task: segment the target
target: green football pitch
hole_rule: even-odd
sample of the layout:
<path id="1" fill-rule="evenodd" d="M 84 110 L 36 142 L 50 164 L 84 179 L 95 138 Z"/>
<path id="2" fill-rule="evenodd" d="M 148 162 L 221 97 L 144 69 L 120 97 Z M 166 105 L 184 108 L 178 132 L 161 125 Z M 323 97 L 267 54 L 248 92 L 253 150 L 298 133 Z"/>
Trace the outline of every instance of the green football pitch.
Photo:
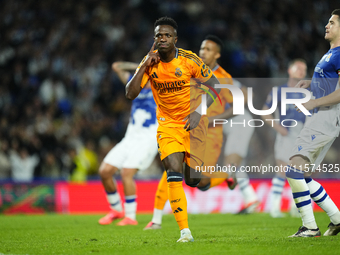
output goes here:
<path id="1" fill-rule="evenodd" d="M 27 216 L 23 215 L 13 216 L 0 216 L 0 254 L 130 254 L 205 254 L 272 254 L 276 255 L 285 254 L 339 254 L 340 242 L 340 236 L 312 238 L 286 238 L 296 232 L 301 223 L 300 218 L 292 218 L 288 216 L 280 219 L 273 219 L 267 214 L 238 215 L 226 214 L 189 215 L 189 224 L 195 241 L 191 243 L 176 243 L 180 233 L 173 215 L 164 215 L 163 220 L 162 230 L 143 231 L 143 227 L 150 221 L 152 215 L 137 215 L 139 225 L 120 227 L 113 224 L 101 227 L 97 222 L 101 215 L 61 215 L 51 214 L 45 215 Z M 325 213 L 316 213 L 316 219 L 322 233 L 326 231 L 329 220 Z"/>

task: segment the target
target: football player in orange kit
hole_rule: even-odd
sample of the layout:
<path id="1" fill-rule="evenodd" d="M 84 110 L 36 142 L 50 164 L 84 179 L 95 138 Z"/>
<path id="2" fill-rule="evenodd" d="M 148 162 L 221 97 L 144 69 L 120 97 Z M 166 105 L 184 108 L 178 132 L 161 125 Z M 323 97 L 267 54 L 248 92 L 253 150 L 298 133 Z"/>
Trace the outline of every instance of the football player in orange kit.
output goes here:
<path id="1" fill-rule="evenodd" d="M 223 104 L 214 104 L 209 107 L 207 114 L 209 121 L 209 125 L 206 142 L 206 147 L 204 165 L 207 166 L 215 166 L 220 155 L 223 141 L 223 125 L 217 125 L 213 128 L 213 119 L 227 119 L 232 117 L 232 107 L 226 110 L 226 104 L 232 104 L 232 95 L 228 89 L 221 89 L 219 95 Z M 202 43 L 200 48 L 199 55 L 206 65 L 210 67 L 214 74 L 222 84 L 232 84 L 232 76 L 224 70 L 217 62 L 220 57 L 223 44 L 221 40 L 217 37 L 209 34 Z M 166 173 L 164 173 L 159 183 L 155 197 L 154 211 L 152 220 L 143 230 L 156 229 L 160 229 L 161 227 L 162 215 L 163 209 L 168 198 L 166 182 Z M 216 186 L 225 181 L 227 177 L 225 173 L 208 173 L 203 173 L 206 178 L 202 178 L 198 186 L 200 190 L 205 191 L 212 187 Z M 233 183 L 227 183 L 232 188 L 234 188 L 236 183 L 235 178 Z"/>
<path id="2" fill-rule="evenodd" d="M 129 100 L 137 97 L 142 88 L 150 80 L 155 101 L 157 105 L 157 117 L 159 124 L 157 132 L 157 139 L 160 157 L 167 174 L 168 192 L 172 210 L 181 232 L 181 236 L 178 242 L 188 242 L 194 240 L 189 229 L 187 214 L 187 204 L 185 194 L 182 186 L 183 174 L 187 186 L 196 187 L 200 181 L 200 175 L 193 176 L 194 170 L 203 165 L 208 120 L 207 116 L 201 116 L 201 95 L 204 90 L 198 89 L 200 85 L 194 85 L 190 82 L 192 78 L 199 79 L 211 88 L 220 83 L 210 70 L 196 54 L 176 47 L 177 37 L 177 24 L 172 18 L 163 17 L 155 21 L 154 28 L 154 44 L 137 69 L 135 74 L 126 87 L 126 96 Z M 208 108 L 212 103 L 213 98 L 208 98 L 207 103 Z M 209 89 L 213 95 L 215 93 Z M 219 92 L 220 88 L 215 90 Z M 183 161 L 185 165 L 183 170 Z"/>

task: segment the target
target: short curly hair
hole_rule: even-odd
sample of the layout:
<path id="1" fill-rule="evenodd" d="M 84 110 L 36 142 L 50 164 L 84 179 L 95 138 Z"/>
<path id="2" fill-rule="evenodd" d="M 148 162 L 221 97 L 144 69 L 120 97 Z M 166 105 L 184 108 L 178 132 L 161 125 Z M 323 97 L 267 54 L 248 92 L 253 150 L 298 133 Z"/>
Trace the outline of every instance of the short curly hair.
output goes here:
<path id="1" fill-rule="evenodd" d="M 177 33 L 178 26 L 175 20 L 169 17 L 165 16 L 166 17 L 162 17 L 156 20 L 154 24 L 154 28 L 155 28 L 160 25 L 168 25 L 173 27 L 176 31 Z"/>
<path id="2" fill-rule="evenodd" d="M 207 35 L 204 40 L 209 40 L 214 42 L 220 47 L 220 51 L 224 50 L 223 49 L 223 44 L 222 40 L 218 37 L 214 35 Z"/>

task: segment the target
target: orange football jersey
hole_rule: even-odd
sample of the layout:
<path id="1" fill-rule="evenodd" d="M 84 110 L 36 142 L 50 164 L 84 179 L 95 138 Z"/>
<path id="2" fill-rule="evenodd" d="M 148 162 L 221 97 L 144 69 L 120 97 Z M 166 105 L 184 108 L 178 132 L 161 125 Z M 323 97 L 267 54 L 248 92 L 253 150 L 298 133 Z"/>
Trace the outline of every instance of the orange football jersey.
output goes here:
<path id="1" fill-rule="evenodd" d="M 142 79 L 141 87 L 144 87 L 148 80 L 150 80 L 155 101 L 157 105 L 157 118 L 160 125 L 167 127 L 183 127 L 185 123 L 183 119 L 188 116 L 190 112 L 194 111 L 201 102 L 201 98 L 200 95 L 205 92 L 197 88 L 193 82 L 192 78 L 197 78 L 204 82 L 210 78 L 213 74 L 209 67 L 203 63 L 203 62 L 197 55 L 190 51 L 176 48 L 176 55 L 174 59 L 168 63 L 160 61 L 160 62 L 148 68 L 145 72 Z M 142 64 L 145 58 L 144 58 L 140 65 Z"/>

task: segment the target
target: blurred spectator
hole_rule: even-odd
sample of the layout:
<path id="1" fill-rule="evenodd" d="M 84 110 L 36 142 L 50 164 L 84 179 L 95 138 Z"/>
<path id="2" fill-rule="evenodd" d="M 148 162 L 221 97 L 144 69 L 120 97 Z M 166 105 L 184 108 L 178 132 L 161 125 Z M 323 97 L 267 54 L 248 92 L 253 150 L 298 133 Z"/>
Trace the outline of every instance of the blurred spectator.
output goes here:
<path id="1" fill-rule="evenodd" d="M 66 98 L 66 92 L 65 85 L 60 81 L 56 75 L 52 75 L 52 77 L 50 78 L 45 79 L 42 83 L 39 90 L 39 95 L 41 99 L 42 102 L 46 105 L 56 102 L 58 102 Z"/>
<path id="2" fill-rule="evenodd" d="M 11 170 L 11 166 L 9 157 L 8 152 L 9 145 L 7 140 L 2 139 L 0 142 L 0 180 L 3 179 L 9 179 L 11 175 L 10 170 Z"/>
<path id="3" fill-rule="evenodd" d="M 45 156 L 41 167 L 41 177 L 52 179 L 59 179 L 63 176 L 62 175 L 61 163 L 59 162 L 58 161 L 56 157 L 52 152 L 48 152 Z"/>
<path id="4" fill-rule="evenodd" d="M 68 153 L 70 160 L 68 167 L 70 174 L 70 181 L 77 182 L 85 182 L 87 179 L 87 164 L 86 160 L 78 155 L 76 149 L 74 148 L 70 148 L 68 151 Z"/>
<path id="5" fill-rule="evenodd" d="M 14 150 L 10 151 L 10 160 L 12 168 L 12 177 L 13 181 L 18 182 L 30 182 L 33 180 L 34 176 L 34 170 L 37 165 L 38 165 L 39 161 L 39 159 L 37 155 L 29 155 L 27 150 L 25 147 L 21 147 L 18 152 Z"/>
<path id="6" fill-rule="evenodd" d="M 85 144 L 85 146 L 81 149 L 79 153 L 79 157 L 80 157 L 86 162 L 87 170 L 88 175 L 97 175 L 98 173 L 99 164 L 98 161 L 98 157 L 95 151 L 96 150 L 94 141 L 90 139 L 88 139 Z"/>

